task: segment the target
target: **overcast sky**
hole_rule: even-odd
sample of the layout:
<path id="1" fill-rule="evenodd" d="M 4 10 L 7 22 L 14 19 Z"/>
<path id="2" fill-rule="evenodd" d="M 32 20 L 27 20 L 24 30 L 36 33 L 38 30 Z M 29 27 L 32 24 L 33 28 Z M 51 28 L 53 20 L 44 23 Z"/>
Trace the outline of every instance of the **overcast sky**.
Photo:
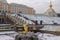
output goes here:
<path id="1" fill-rule="evenodd" d="M 36 13 L 44 13 L 49 7 L 49 1 L 51 0 L 7 0 L 9 4 L 10 3 L 14 3 L 13 2 L 15 3 L 22 4 L 32 7 L 36 10 Z M 53 4 L 53 6 L 54 10 L 58 13 L 60 13 L 60 0 L 52 0 Z"/>

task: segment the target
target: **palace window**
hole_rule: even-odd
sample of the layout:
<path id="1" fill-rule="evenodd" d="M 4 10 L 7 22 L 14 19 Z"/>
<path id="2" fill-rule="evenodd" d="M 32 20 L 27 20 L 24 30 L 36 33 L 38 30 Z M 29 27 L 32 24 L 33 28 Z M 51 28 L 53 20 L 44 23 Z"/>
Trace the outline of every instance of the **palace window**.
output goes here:
<path id="1" fill-rule="evenodd" d="M 0 19 L 0 24 L 3 24 L 4 23 L 4 19 Z"/>

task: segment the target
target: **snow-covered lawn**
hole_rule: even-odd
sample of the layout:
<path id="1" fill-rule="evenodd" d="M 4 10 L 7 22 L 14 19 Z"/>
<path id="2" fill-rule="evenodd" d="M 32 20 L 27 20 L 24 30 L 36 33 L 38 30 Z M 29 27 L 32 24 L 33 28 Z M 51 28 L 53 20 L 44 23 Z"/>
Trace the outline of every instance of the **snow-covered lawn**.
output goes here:
<path id="1" fill-rule="evenodd" d="M 6 35 L 0 35 L 0 40 L 14 40 L 14 38 Z"/>
<path id="2" fill-rule="evenodd" d="M 58 36 L 51 34 L 43 33 L 37 32 L 39 33 L 34 34 L 37 35 L 38 39 L 41 40 L 60 40 L 60 36 Z M 16 40 L 14 39 L 16 38 L 11 35 L 0 35 L 0 40 Z M 14 34 L 15 37 L 17 34 Z"/>
<path id="3" fill-rule="evenodd" d="M 4 32 L 0 32 L 0 40 L 15 40 L 15 36 L 19 34 L 18 33 L 14 31 L 8 31 Z"/>
<path id="4" fill-rule="evenodd" d="M 40 33 L 38 36 L 39 40 L 60 40 L 60 36 L 57 36 L 52 34 L 48 34 L 44 33 L 45 34 Z"/>

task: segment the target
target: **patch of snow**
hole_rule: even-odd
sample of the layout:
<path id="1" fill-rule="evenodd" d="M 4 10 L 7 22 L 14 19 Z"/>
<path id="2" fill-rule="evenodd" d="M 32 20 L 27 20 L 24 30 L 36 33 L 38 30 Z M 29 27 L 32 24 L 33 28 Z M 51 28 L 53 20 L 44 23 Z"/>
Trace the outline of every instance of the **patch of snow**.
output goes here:
<path id="1" fill-rule="evenodd" d="M 45 34 L 40 33 L 38 36 L 38 39 L 41 40 L 60 40 L 60 36 L 57 36 L 52 34 L 48 34 L 44 33 Z"/>
<path id="2" fill-rule="evenodd" d="M 39 30 L 43 30 L 54 31 L 60 30 L 60 25 L 56 26 L 57 25 L 46 25 L 41 29 Z"/>
<path id="3" fill-rule="evenodd" d="M 14 38 L 9 36 L 4 35 L 0 35 L 0 40 L 14 40 Z"/>
<path id="4" fill-rule="evenodd" d="M 12 31 L 6 31 L 4 32 L 0 32 L 0 34 L 13 34 L 18 32 Z"/>

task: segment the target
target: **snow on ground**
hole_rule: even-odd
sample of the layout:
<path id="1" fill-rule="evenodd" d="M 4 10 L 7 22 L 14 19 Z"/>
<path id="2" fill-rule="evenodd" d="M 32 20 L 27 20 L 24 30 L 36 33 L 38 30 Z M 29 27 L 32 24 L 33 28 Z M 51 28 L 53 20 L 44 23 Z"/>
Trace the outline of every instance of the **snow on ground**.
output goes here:
<path id="1" fill-rule="evenodd" d="M 60 25 L 46 25 L 41 29 L 39 30 L 43 30 L 52 31 L 55 31 L 60 30 Z"/>
<path id="2" fill-rule="evenodd" d="M 8 31 L 4 32 L 0 32 L 0 40 L 15 40 L 15 36 L 19 34 L 18 33 L 14 31 Z"/>
<path id="3" fill-rule="evenodd" d="M 0 35 L 0 40 L 14 40 L 14 38 L 6 35 Z"/>
<path id="4" fill-rule="evenodd" d="M 41 40 L 60 40 L 60 36 L 57 36 L 52 34 L 48 34 L 44 33 L 45 34 L 40 33 L 38 36 L 38 39 Z"/>
<path id="5" fill-rule="evenodd" d="M 6 31 L 4 32 L 0 32 L 0 36 L 2 34 L 17 34 L 17 32 L 13 31 Z"/>

